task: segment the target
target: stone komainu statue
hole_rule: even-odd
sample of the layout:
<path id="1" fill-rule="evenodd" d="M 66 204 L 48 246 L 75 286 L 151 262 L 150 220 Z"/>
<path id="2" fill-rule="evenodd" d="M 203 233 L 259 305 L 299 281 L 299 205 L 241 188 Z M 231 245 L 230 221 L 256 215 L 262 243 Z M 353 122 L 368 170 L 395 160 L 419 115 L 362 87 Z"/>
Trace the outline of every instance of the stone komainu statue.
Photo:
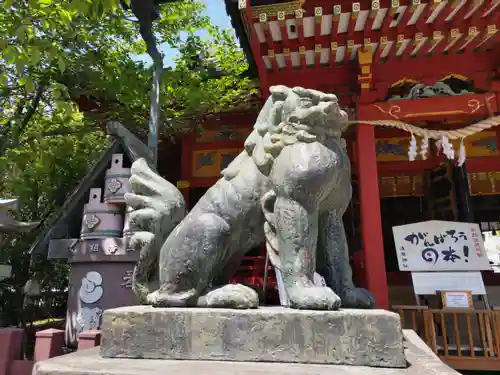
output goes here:
<path id="1" fill-rule="evenodd" d="M 353 285 L 346 240 L 342 217 L 350 201 L 352 192 L 350 164 L 342 135 L 347 119 L 346 113 L 340 109 L 336 96 L 312 90 L 275 86 L 257 119 L 254 129 L 245 142 L 245 148 L 222 173 L 222 178 L 210 188 L 187 215 L 182 195 L 173 185 L 163 179 L 149 168 L 144 160 L 138 160 L 132 166 L 132 192 L 124 198 L 133 210 L 130 214 L 130 226 L 135 232 L 131 239 L 132 248 L 141 251 L 140 259 L 134 270 L 133 289 L 143 302 L 157 306 L 197 306 L 239 308 L 249 308 L 258 306 L 258 297 L 255 291 L 243 285 L 226 285 L 246 252 L 253 247 L 265 241 L 271 262 L 280 269 L 291 307 L 305 309 L 335 309 L 341 307 L 373 308 L 374 300 L 370 293 Z M 312 282 L 315 270 L 324 277 L 328 287 L 317 286 Z"/>

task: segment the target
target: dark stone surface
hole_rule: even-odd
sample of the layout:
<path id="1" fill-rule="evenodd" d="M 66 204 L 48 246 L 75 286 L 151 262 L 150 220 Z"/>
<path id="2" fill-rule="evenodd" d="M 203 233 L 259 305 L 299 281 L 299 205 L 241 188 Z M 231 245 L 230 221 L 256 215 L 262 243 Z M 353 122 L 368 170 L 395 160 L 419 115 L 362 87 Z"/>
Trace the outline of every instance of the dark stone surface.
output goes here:
<path id="1" fill-rule="evenodd" d="M 206 375 L 265 375 L 269 374 L 278 375 L 415 375 L 458 375 L 460 374 L 441 362 L 413 331 L 405 331 L 404 333 L 407 339 L 405 352 L 408 362 L 407 368 L 384 368 L 338 365 L 316 365 L 292 363 L 237 362 L 174 360 L 120 359 L 103 358 L 99 356 L 99 347 L 35 363 L 33 375 L 160 375 L 168 374 L 183 375 L 191 375 L 195 374 Z"/>
<path id="2" fill-rule="evenodd" d="M 403 350 L 403 338 L 399 315 L 381 310 L 356 310 L 324 311 L 298 310 L 276 307 L 242 310 L 191 308 L 156 308 L 148 306 L 134 306 L 107 310 L 103 316 L 101 344 L 101 356 L 108 357 L 166 359 L 241 361 L 251 361 L 343 364 L 365 366 L 404 367 L 406 362 Z"/>

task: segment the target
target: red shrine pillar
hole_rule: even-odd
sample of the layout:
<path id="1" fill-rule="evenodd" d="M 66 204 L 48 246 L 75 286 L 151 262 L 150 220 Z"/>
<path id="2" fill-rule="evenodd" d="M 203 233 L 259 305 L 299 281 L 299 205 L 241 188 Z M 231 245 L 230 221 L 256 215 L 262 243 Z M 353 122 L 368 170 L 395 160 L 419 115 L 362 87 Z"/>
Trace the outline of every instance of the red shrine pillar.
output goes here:
<path id="1" fill-rule="evenodd" d="M 361 230 L 364 258 L 365 277 L 369 291 L 372 292 L 376 299 L 376 308 L 389 309 L 388 290 L 383 242 L 382 225 L 380 207 L 379 183 L 376 158 L 375 130 L 373 126 L 360 123 L 357 127 L 357 137 L 356 146 L 358 173 L 358 180 L 360 203 L 360 208 Z M 363 114 L 361 108 L 358 111 L 358 119 L 362 119 Z"/>

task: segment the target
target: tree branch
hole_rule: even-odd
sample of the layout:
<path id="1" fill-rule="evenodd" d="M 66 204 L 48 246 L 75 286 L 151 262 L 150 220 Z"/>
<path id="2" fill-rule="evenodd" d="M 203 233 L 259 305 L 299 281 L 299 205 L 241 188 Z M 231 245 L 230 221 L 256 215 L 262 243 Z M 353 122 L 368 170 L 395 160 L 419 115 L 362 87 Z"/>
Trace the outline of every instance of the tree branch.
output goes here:
<path id="1" fill-rule="evenodd" d="M 69 135 L 88 134 L 97 131 L 105 131 L 100 127 L 90 127 L 82 129 L 74 130 L 63 130 L 43 132 L 36 136 L 30 136 L 23 140 L 11 145 L 13 147 L 21 146 L 40 137 L 48 137 L 65 136 Z"/>
<path id="2" fill-rule="evenodd" d="M 12 117 L 4 127 L 0 128 L 0 156 L 4 155 L 4 153 L 8 146 L 9 139 L 10 139 L 9 135 L 13 128 L 15 124 L 17 118 L 21 116 L 23 111 L 25 107 L 26 100 L 22 99 L 17 107 L 15 112 Z"/>
<path id="3" fill-rule="evenodd" d="M 12 140 L 14 141 L 19 140 L 19 138 L 23 133 L 36 111 L 39 105 L 46 87 L 46 83 L 44 82 L 39 84 L 35 95 L 20 125 L 14 129 L 15 134 L 13 134 Z"/>
<path id="4" fill-rule="evenodd" d="M 4 155 L 6 150 L 11 147 L 15 144 L 19 143 L 19 139 L 25 130 L 28 124 L 32 118 L 36 111 L 39 105 L 46 87 L 46 82 L 44 81 L 39 84 L 35 95 L 31 103 L 26 112 L 22 121 L 18 126 L 14 126 L 15 122 L 13 120 L 8 128 L 2 136 L 2 138 L 0 141 L 0 155 Z M 25 107 L 23 105 L 18 108 L 15 117 L 17 117 L 21 115 Z"/>

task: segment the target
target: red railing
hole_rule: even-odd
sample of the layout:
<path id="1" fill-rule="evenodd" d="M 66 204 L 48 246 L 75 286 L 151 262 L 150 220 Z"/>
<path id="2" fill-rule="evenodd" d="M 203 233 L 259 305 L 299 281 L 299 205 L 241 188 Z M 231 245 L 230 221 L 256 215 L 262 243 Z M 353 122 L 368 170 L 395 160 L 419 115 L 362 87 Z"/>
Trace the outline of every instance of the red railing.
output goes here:
<path id="1" fill-rule="evenodd" d="M 37 332 L 36 336 L 34 356 L 33 360 L 25 360 L 22 356 L 22 350 L 24 330 L 16 328 L 2 328 L 0 331 L 0 375 L 31 375 L 33 367 L 35 362 L 59 356 L 63 354 L 64 342 L 64 331 L 56 329 L 49 329 Z M 80 334 L 78 341 L 78 350 L 82 350 L 94 347 L 100 344 L 100 331 L 88 331 Z"/>

